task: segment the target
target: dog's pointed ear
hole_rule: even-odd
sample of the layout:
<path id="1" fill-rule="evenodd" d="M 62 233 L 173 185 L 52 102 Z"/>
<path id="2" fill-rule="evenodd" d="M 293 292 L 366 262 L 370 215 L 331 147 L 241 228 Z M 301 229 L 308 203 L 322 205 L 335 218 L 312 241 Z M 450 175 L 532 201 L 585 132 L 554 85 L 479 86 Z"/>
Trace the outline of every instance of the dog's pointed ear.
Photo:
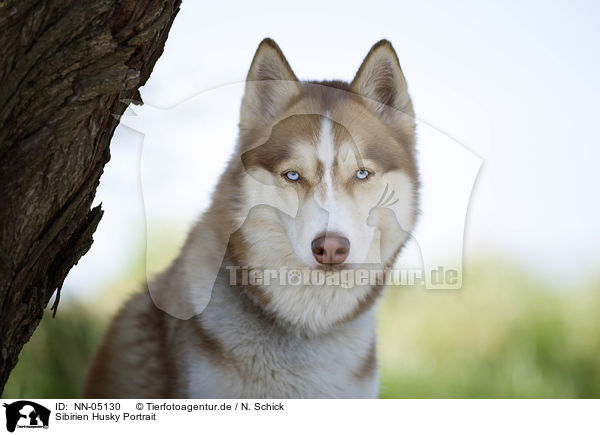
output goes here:
<path id="1" fill-rule="evenodd" d="M 363 61 L 351 84 L 352 90 L 365 98 L 366 104 L 377 113 L 385 117 L 391 116 L 390 111 L 398 111 L 410 116 L 414 116 L 412 105 L 407 86 L 397 55 L 391 43 L 387 40 L 381 40 L 373 46 Z"/>
<path id="2" fill-rule="evenodd" d="M 259 44 L 246 79 L 245 92 L 242 103 L 240 122 L 240 127 L 244 129 L 263 126 L 269 123 L 284 111 L 299 91 L 299 82 L 278 45 L 271 38 L 266 38 Z"/>

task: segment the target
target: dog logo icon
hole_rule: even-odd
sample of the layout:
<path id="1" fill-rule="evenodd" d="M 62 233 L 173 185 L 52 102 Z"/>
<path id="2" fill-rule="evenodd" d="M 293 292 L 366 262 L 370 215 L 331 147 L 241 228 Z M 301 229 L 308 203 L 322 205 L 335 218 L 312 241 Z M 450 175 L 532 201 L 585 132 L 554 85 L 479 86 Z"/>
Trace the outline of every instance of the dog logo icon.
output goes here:
<path id="1" fill-rule="evenodd" d="M 31 401 L 22 400 L 8 404 L 2 404 L 6 409 L 6 427 L 9 432 L 14 432 L 16 428 L 48 428 L 50 415 L 50 410 L 41 405 Z"/>

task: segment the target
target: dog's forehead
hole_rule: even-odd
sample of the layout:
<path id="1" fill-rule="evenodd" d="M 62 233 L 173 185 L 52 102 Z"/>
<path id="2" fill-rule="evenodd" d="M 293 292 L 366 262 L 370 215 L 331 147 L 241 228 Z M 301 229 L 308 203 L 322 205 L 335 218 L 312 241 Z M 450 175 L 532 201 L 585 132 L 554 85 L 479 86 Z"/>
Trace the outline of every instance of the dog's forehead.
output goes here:
<path id="1" fill-rule="evenodd" d="M 354 167 L 363 165 L 370 166 L 375 165 L 377 169 L 384 171 L 403 169 L 410 165 L 411 156 L 409 151 L 396 139 L 382 122 L 368 110 L 356 103 L 346 100 L 330 107 L 324 114 L 319 116 L 319 123 L 314 122 L 310 142 L 305 143 L 306 147 L 311 147 L 312 155 L 326 168 L 342 168 L 346 166 Z"/>
<path id="2" fill-rule="evenodd" d="M 269 144 L 271 151 L 271 157 L 278 155 L 281 161 L 294 160 L 303 160 L 305 166 L 309 164 L 306 160 L 316 160 L 319 166 L 326 168 L 337 168 L 349 165 L 353 166 L 362 165 L 366 160 L 375 164 L 379 170 L 385 171 L 404 168 L 408 165 L 410 156 L 401 144 L 393 138 L 379 122 L 371 120 L 367 114 L 360 114 L 346 117 L 342 115 L 349 113 L 346 108 L 340 117 L 328 112 L 324 115 L 301 115 L 288 118 L 286 122 L 280 122 L 273 130 Z"/>
<path id="3" fill-rule="evenodd" d="M 365 160 L 374 162 L 378 169 L 385 171 L 410 168 L 413 157 L 410 150 L 404 146 L 380 118 L 346 90 L 328 88 L 321 85 L 308 87 L 309 91 L 302 94 L 263 135 L 266 139 L 256 146 L 244 153 L 243 159 L 246 166 L 261 166 L 271 171 L 280 170 L 283 163 L 292 160 L 302 160 L 305 166 L 318 167 L 333 167 L 339 165 L 360 165 Z M 316 159 L 317 163 L 309 162 Z"/>

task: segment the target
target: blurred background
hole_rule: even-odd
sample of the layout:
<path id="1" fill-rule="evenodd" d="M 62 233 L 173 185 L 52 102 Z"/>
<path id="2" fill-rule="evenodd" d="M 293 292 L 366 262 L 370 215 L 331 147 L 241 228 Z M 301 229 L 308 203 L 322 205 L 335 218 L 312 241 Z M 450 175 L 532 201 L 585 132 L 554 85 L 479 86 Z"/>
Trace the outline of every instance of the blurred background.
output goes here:
<path id="1" fill-rule="evenodd" d="M 257 44 L 267 35 L 277 40 L 298 77 L 305 79 L 351 79 L 372 44 L 383 37 L 390 40 L 398 53 L 419 121 L 419 149 L 424 193 L 423 215 L 415 237 L 422 252 L 464 267 L 461 290 L 428 290 L 416 287 L 389 287 L 379 306 L 379 362 L 383 397 L 600 397 L 600 209 L 600 133 L 596 126 L 600 108 L 600 61 L 598 55 L 600 3 L 591 1 L 465 2 L 304 2 L 300 5 L 262 2 L 236 6 L 185 1 L 172 29 L 163 54 L 141 93 L 145 106 L 133 106 L 116 131 L 111 146 L 112 158 L 105 170 L 96 198 L 105 211 L 90 251 L 70 273 L 64 287 L 56 319 L 48 314 L 24 349 L 2 397 L 78 397 L 81 382 L 108 321 L 128 296 L 141 289 L 146 279 L 161 271 L 173 259 L 193 219 L 208 205 L 210 194 L 234 146 L 243 82 Z M 463 224 L 458 231 L 447 222 Z"/>

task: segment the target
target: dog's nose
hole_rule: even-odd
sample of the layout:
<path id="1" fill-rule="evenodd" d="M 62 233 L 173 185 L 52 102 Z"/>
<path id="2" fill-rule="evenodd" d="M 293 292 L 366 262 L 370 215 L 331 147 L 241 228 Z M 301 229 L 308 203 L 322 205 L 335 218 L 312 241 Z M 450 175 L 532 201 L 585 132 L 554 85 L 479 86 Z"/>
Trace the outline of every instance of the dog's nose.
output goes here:
<path id="1" fill-rule="evenodd" d="M 313 254 L 318 263 L 323 264 L 338 264 L 343 263 L 349 254 L 350 246 L 350 242 L 347 238 L 333 234 L 327 234 L 313 239 L 311 246 Z"/>

